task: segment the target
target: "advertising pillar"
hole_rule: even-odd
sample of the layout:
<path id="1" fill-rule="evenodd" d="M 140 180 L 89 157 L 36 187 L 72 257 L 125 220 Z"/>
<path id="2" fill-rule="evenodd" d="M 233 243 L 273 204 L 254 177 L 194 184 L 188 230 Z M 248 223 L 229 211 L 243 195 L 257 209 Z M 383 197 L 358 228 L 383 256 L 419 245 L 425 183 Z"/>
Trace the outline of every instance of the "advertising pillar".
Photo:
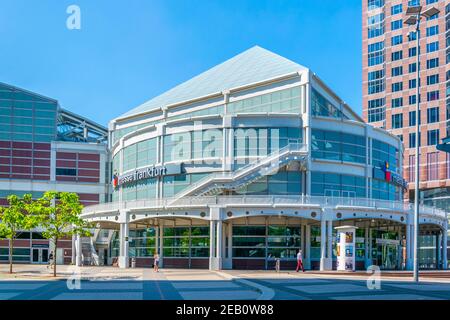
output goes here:
<path id="1" fill-rule="evenodd" d="M 337 230 L 337 237 L 336 241 L 337 247 L 337 271 L 355 271 L 355 241 L 356 231 L 357 227 L 353 226 L 342 226 L 334 228 Z"/>

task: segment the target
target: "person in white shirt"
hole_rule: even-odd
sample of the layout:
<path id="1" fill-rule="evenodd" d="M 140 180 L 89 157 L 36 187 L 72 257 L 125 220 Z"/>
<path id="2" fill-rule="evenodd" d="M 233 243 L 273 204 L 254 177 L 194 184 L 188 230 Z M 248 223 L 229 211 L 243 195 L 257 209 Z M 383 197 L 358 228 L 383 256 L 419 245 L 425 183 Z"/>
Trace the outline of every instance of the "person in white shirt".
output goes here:
<path id="1" fill-rule="evenodd" d="M 297 263 L 296 272 L 298 272 L 300 268 L 301 268 L 304 273 L 305 271 L 303 266 L 302 257 L 302 251 L 300 248 L 297 254 Z"/>

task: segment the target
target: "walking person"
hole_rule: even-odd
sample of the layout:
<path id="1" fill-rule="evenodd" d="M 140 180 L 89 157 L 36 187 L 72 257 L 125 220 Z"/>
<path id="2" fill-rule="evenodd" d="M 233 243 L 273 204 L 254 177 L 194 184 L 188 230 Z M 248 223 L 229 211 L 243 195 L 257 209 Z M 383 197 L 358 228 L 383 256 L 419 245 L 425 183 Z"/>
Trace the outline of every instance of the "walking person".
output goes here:
<path id="1" fill-rule="evenodd" d="M 159 255 L 156 253 L 154 256 L 154 270 L 155 272 L 159 272 Z"/>
<path id="2" fill-rule="evenodd" d="M 50 266 L 51 269 L 53 269 L 53 257 L 54 259 L 53 251 L 51 251 L 48 257 L 48 261 L 47 270 Z"/>
<path id="3" fill-rule="evenodd" d="M 302 251 L 300 248 L 297 254 L 297 263 L 296 272 L 298 272 L 300 268 L 301 268 L 304 273 L 305 271 L 303 266 L 302 255 Z"/>

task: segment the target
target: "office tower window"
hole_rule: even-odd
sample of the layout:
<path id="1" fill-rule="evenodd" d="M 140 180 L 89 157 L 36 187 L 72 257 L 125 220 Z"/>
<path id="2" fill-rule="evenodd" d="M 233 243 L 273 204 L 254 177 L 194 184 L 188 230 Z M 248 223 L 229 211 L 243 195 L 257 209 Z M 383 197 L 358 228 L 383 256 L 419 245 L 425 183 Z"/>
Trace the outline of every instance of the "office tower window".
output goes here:
<path id="1" fill-rule="evenodd" d="M 438 152 L 432 152 L 427 154 L 427 180 L 438 180 Z"/>
<path id="2" fill-rule="evenodd" d="M 427 101 L 434 101 L 439 99 L 439 91 L 436 90 L 436 91 L 427 92 Z"/>
<path id="3" fill-rule="evenodd" d="M 446 153 L 446 179 L 450 179 L 450 153 Z"/>
<path id="4" fill-rule="evenodd" d="M 410 182 L 414 182 L 415 180 L 415 155 L 411 155 L 409 156 L 408 171 L 408 181 Z"/>
<path id="5" fill-rule="evenodd" d="M 438 29 L 438 25 L 436 25 L 434 26 L 428 27 L 426 30 L 426 34 L 427 38 L 429 36 L 433 36 L 438 34 L 439 33 Z"/>
<path id="6" fill-rule="evenodd" d="M 408 41 L 413 41 L 417 40 L 417 32 L 413 31 L 411 31 L 410 33 L 409 31 L 408 37 Z"/>
<path id="7" fill-rule="evenodd" d="M 385 119 L 385 101 L 384 97 L 379 99 L 369 100 L 368 103 L 368 121 L 370 122 L 374 122 L 381 121 Z"/>
<path id="8" fill-rule="evenodd" d="M 393 36 L 391 39 L 391 45 L 393 46 L 397 45 L 402 44 L 402 35 L 396 35 L 398 36 Z"/>
<path id="9" fill-rule="evenodd" d="M 438 2 L 438 0 L 426 0 L 426 3 L 427 5 Z"/>
<path id="10" fill-rule="evenodd" d="M 411 47 L 413 48 L 409 48 L 408 51 L 408 55 L 409 57 L 413 57 L 416 56 L 417 52 L 417 48 L 415 47 Z"/>
<path id="11" fill-rule="evenodd" d="M 439 50 L 439 43 L 437 40 L 436 42 L 428 43 L 427 46 L 427 53 L 429 53 L 434 52 Z"/>
<path id="12" fill-rule="evenodd" d="M 410 79 L 408 83 L 409 83 L 409 89 L 417 88 L 416 87 L 417 83 L 416 79 Z M 419 80 L 419 87 L 420 85 L 420 78 Z"/>
<path id="13" fill-rule="evenodd" d="M 402 128 L 403 126 L 403 114 L 399 113 L 401 114 L 396 114 L 392 115 L 392 128 L 395 129 Z"/>
<path id="14" fill-rule="evenodd" d="M 416 124 L 416 111 L 410 111 L 409 114 L 409 126 L 415 126 Z M 420 115 L 420 110 L 419 113 L 419 125 L 421 124 Z"/>
<path id="15" fill-rule="evenodd" d="M 380 64 L 384 62 L 384 54 L 385 56 L 384 49 L 384 43 L 383 41 L 371 44 L 368 45 L 368 65 L 371 66 Z"/>
<path id="16" fill-rule="evenodd" d="M 397 135 L 397 137 L 402 143 L 403 141 L 403 135 L 399 134 L 401 135 Z"/>
<path id="17" fill-rule="evenodd" d="M 381 92 L 385 90 L 384 72 L 384 68 L 380 70 L 374 71 L 373 72 L 369 72 L 368 77 L 369 82 L 368 83 L 368 94 L 372 94 Z"/>
<path id="18" fill-rule="evenodd" d="M 392 77 L 397 76 L 399 76 L 403 74 L 403 67 L 401 66 L 393 68 L 392 69 L 391 71 Z"/>
<path id="19" fill-rule="evenodd" d="M 439 107 L 435 107 L 431 108 L 428 108 L 427 111 L 427 121 L 428 123 L 432 123 L 439 122 Z"/>
<path id="20" fill-rule="evenodd" d="M 397 92 L 403 90 L 403 84 L 402 82 L 398 82 L 396 83 L 392 83 L 392 92 Z"/>
<path id="21" fill-rule="evenodd" d="M 395 51 L 397 52 L 392 52 L 391 55 L 391 60 L 394 61 L 401 60 L 403 58 L 402 51 Z"/>
<path id="22" fill-rule="evenodd" d="M 368 38 L 371 38 L 379 36 L 384 34 L 384 15 L 385 14 L 381 13 L 380 14 L 369 17 L 368 18 Z"/>
<path id="23" fill-rule="evenodd" d="M 396 108 L 404 106 L 403 105 L 403 98 L 399 97 L 401 98 L 396 98 L 392 99 L 391 104 L 392 104 L 392 108 Z"/>
<path id="24" fill-rule="evenodd" d="M 427 76 L 427 85 L 431 85 L 439 83 L 439 76 L 440 75 L 437 74 L 433 75 Z"/>
<path id="25" fill-rule="evenodd" d="M 398 19 L 400 20 L 395 20 L 391 22 L 391 30 L 395 30 L 403 28 L 402 27 L 402 19 Z"/>
<path id="26" fill-rule="evenodd" d="M 408 6 L 410 7 L 412 6 L 416 6 L 420 5 L 420 0 L 409 0 L 408 2 Z"/>
<path id="27" fill-rule="evenodd" d="M 409 96 L 409 103 L 410 105 L 418 103 L 417 102 L 417 97 L 416 95 L 413 95 Z M 419 102 L 421 102 L 420 95 L 419 96 Z"/>
<path id="28" fill-rule="evenodd" d="M 416 136 L 415 132 L 411 132 L 413 133 L 409 133 L 409 148 L 415 148 L 416 146 L 415 142 Z M 419 132 L 419 148 L 421 145 L 421 135 Z"/>
<path id="29" fill-rule="evenodd" d="M 438 13 L 436 14 L 432 15 L 434 16 L 428 17 L 425 19 L 428 21 L 434 20 L 438 18 L 439 14 Z"/>
<path id="30" fill-rule="evenodd" d="M 427 133 L 427 145 L 437 145 L 439 142 L 439 130 L 437 129 L 433 130 L 429 130 Z"/>
<path id="31" fill-rule="evenodd" d="M 427 60 L 427 69 L 430 69 L 435 68 L 439 66 L 439 58 L 435 58 Z"/>
<path id="32" fill-rule="evenodd" d="M 372 10 L 383 7 L 384 5 L 384 0 L 368 0 L 367 2 L 369 11 Z"/>
<path id="33" fill-rule="evenodd" d="M 391 15 L 395 15 L 401 13 L 402 13 L 402 4 L 396 4 L 398 5 L 393 5 L 391 8 Z"/>
<path id="34" fill-rule="evenodd" d="M 408 69 L 409 73 L 412 73 L 417 71 L 417 64 L 415 63 L 411 63 L 410 65 L 409 63 Z"/>

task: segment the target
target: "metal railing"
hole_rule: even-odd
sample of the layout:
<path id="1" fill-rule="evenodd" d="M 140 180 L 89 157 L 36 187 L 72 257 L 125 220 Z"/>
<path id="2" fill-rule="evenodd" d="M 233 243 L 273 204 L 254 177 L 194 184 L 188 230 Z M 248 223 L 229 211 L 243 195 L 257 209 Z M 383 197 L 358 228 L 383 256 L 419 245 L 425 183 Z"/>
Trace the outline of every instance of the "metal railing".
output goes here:
<path id="1" fill-rule="evenodd" d="M 413 212 L 413 204 L 400 201 L 395 201 L 361 198 L 339 197 L 316 196 L 300 195 L 248 195 L 221 195 L 217 196 L 187 197 L 178 198 L 174 197 L 160 199 L 138 200 L 107 203 L 90 206 L 85 207 L 81 217 L 97 213 L 112 213 L 121 210 L 138 210 L 167 209 L 181 207 L 191 207 L 195 206 L 206 207 L 214 205 L 222 206 L 227 205 L 308 205 L 314 206 L 315 205 L 325 208 L 347 207 L 375 209 L 405 212 Z M 447 213 L 437 208 L 423 205 L 419 207 L 421 215 L 429 215 L 447 219 Z"/>

